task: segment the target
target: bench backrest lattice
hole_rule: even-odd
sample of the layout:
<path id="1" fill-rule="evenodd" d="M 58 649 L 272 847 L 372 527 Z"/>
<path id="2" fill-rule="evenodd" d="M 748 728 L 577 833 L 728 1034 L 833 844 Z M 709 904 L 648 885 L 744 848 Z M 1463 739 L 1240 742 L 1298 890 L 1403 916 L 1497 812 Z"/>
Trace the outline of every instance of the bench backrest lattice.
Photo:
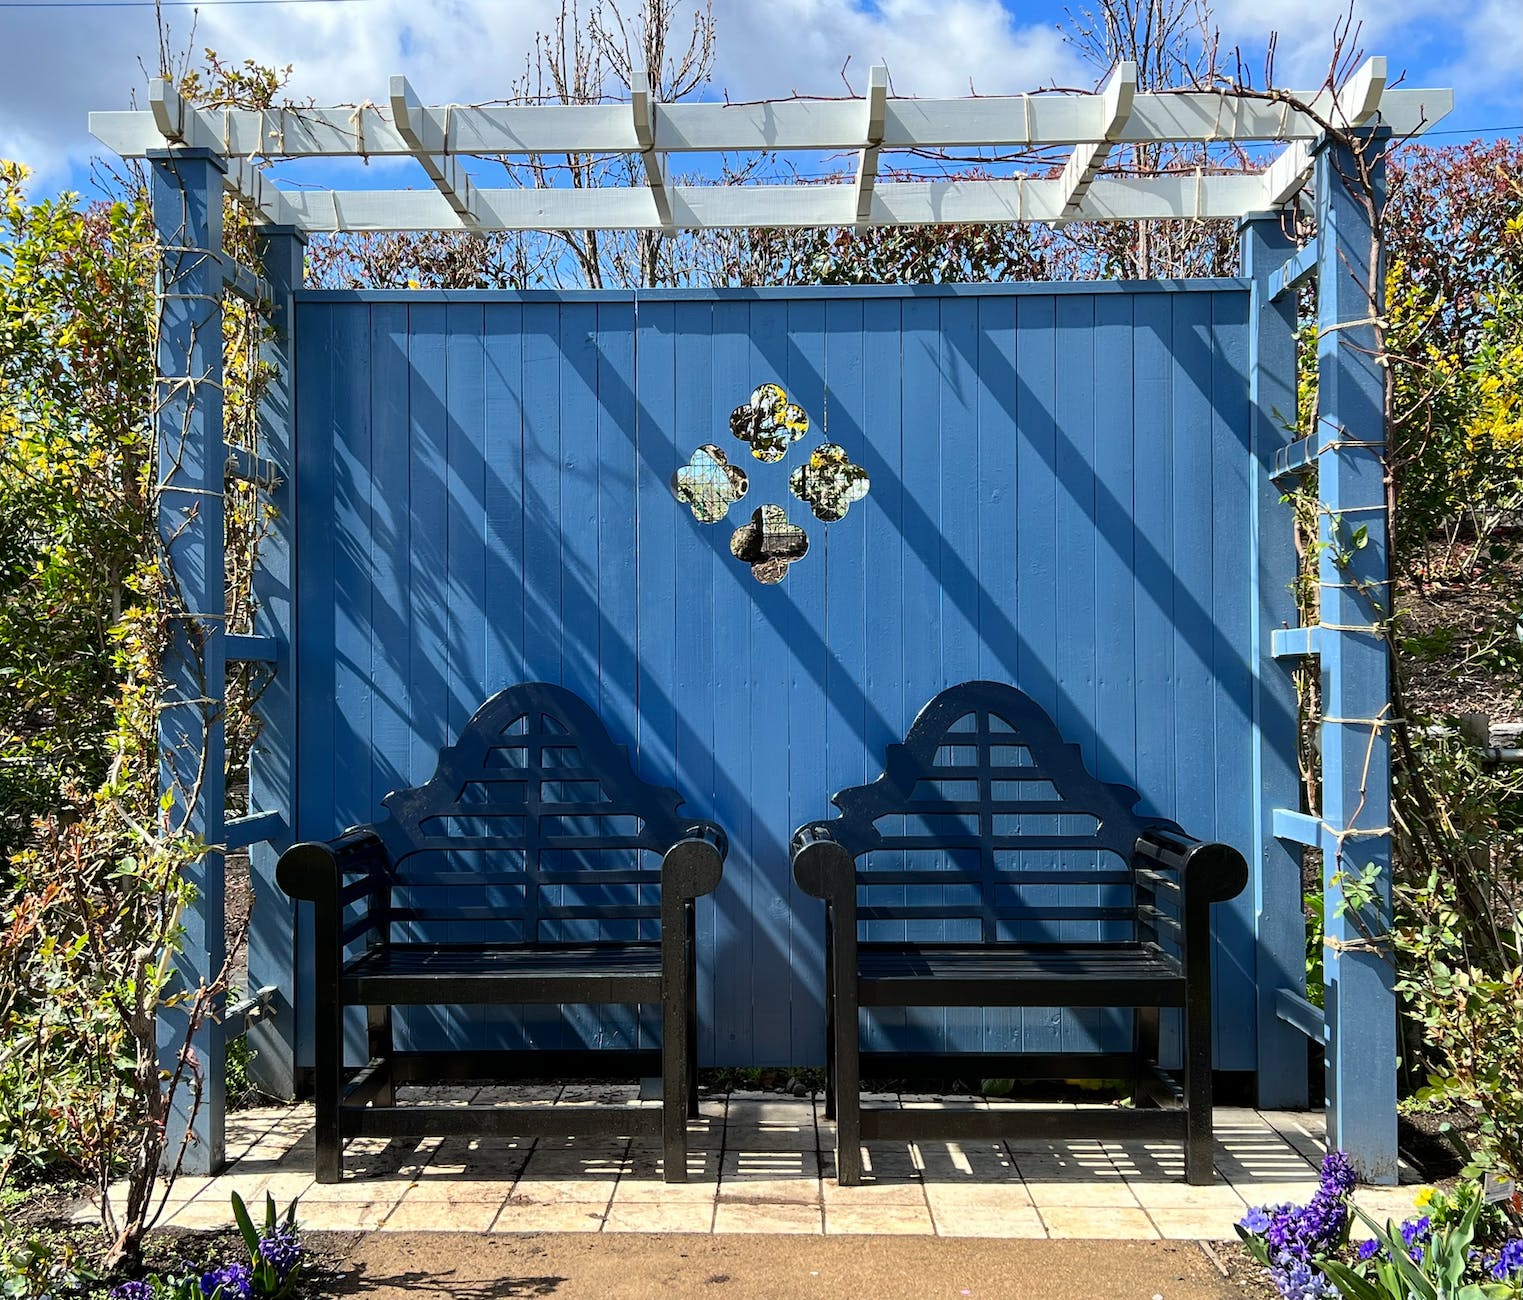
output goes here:
<path id="1" fill-rule="evenodd" d="M 596 714 L 574 693 L 552 684 L 527 683 L 504 689 L 479 708 L 454 744 L 441 751 L 435 775 L 423 785 L 391 792 L 382 801 L 388 815 L 377 828 L 395 866 L 388 937 L 438 942 L 563 943 L 659 939 L 661 856 L 693 820 L 680 817 L 682 798 L 675 790 L 646 783 L 633 770 L 626 747 L 615 743 Z"/>
<path id="2" fill-rule="evenodd" d="M 1136 878 L 1132 854 L 1144 828 L 1178 829 L 1174 824 L 1134 813 L 1140 795 L 1128 786 L 1100 781 L 1086 769 L 1079 746 L 1065 741 L 1047 714 L 1027 694 L 999 682 L 968 682 L 943 691 L 921 711 L 903 743 L 888 747 L 884 773 L 868 785 L 843 790 L 832 799 L 842 816 L 828 823 L 829 832 L 857 861 L 859 936 L 866 941 L 1065 943 L 1130 941 L 1153 936 L 1157 919 L 1152 888 Z"/>

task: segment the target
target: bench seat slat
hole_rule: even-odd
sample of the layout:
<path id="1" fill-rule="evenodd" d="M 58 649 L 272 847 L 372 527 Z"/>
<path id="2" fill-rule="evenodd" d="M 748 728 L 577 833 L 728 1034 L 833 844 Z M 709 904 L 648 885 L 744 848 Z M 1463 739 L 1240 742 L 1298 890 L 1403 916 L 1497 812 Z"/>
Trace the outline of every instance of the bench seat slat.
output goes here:
<path id="1" fill-rule="evenodd" d="M 660 945 L 560 946 L 540 948 L 502 945 L 394 945 L 366 953 L 346 965 L 341 981 L 341 992 L 347 1002 L 395 1005 L 520 1004 L 620 1004 L 660 1001 Z"/>
<path id="2" fill-rule="evenodd" d="M 1022 946 L 1014 945 L 923 946 L 863 944 L 859 951 L 859 996 L 863 1006 L 989 1006 L 1036 1007 L 1183 1006 L 1186 983 L 1178 962 L 1155 949 L 1129 945 Z"/>

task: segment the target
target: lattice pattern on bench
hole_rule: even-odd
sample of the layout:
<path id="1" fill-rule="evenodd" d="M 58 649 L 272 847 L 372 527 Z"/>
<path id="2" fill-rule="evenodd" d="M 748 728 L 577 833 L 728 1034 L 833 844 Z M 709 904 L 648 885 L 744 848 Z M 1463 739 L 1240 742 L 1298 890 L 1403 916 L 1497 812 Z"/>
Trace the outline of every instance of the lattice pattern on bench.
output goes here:
<path id="1" fill-rule="evenodd" d="M 455 744 L 441 751 L 435 776 L 421 786 L 392 792 L 381 801 L 390 816 L 377 827 L 396 870 L 390 917 L 396 938 L 518 943 L 656 940 L 659 936 L 660 854 L 685 831 L 678 792 L 647 783 L 635 774 L 625 747 L 614 743 L 596 714 L 572 693 L 538 682 L 505 689 L 478 710 Z M 476 896 L 470 905 L 460 902 L 462 888 Z"/>
<path id="2" fill-rule="evenodd" d="M 942 692 L 918 717 L 904 742 L 888 747 L 884 773 L 869 785 L 843 790 L 832 799 L 843 815 L 829 824 L 832 836 L 856 857 L 862 939 L 959 942 L 1110 941 L 1135 938 L 1137 903 L 1131 857 L 1143 825 L 1173 826 L 1135 814 L 1138 792 L 1124 785 L 1101 782 L 1086 769 L 1079 746 L 1065 741 L 1044 711 L 1020 691 L 993 683 L 969 682 Z"/>

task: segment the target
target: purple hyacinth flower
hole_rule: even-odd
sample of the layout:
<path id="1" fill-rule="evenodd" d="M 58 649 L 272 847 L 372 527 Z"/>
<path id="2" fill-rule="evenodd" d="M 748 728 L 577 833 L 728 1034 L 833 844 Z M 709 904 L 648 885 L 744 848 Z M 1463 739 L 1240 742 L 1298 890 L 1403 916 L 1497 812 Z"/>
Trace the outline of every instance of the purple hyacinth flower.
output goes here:
<path id="1" fill-rule="evenodd" d="M 203 1294 L 209 1297 L 217 1296 L 219 1300 L 252 1300 L 252 1276 L 248 1265 L 236 1262 L 203 1275 L 201 1285 Z"/>
<path id="2" fill-rule="evenodd" d="M 1518 1238 L 1509 1241 L 1503 1246 L 1496 1263 L 1491 1270 L 1491 1275 L 1495 1280 L 1504 1281 L 1516 1273 L 1523 1273 L 1523 1238 Z"/>
<path id="3" fill-rule="evenodd" d="M 295 1226 L 283 1223 L 271 1234 L 259 1240 L 257 1250 L 259 1257 L 271 1266 L 282 1282 L 300 1261 L 302 1250 Z"/>
<path id="4" fill-rule="evenodd" d="M 1239 1222 L 1245 1230 L 1256 1235 L 1263 1235 L 1269 1227 L 1271 1220 L 1269 1215 L 1263 1207 L 1251 1207 Z"/>
<path id="5" fill-rule="evenodd" d="M 110 1300 L 154 1300 L 153 1286 L 149 1282 L 142 1280 L 133 1280 L 118 1285 L 110 1291 Z"/>
<path id="6" fill-rule="evenodd" d="M 1431 1218 L 1425 1215 L 1415 1219 L 1409 1219 L 1402 1224 L 1400 1230 L 1404 1243 L 1409 1249 L 1426 1240 L 1431 1234 Z"/>
<path id="7" fill-rule="evenodd" d="M 1321 1189 L 1341 1198 L 1351 1194 L 1356 1184 L 1357 1180 L 1352 1163 L 1347 1155 L 1341 1151 L 1330 1151 L 1324 1158 L 1321 1169 L 1320 1179 Z"/>
<path id="8" fill-rule="evenodd" d="M 1367 1261 L 1374 1257 L 1380 1250 L 1380 1243 L 1372 1238 L 1360 1242 L 1357 1249 L 1357 1257 L 1362 1262 Z"/>

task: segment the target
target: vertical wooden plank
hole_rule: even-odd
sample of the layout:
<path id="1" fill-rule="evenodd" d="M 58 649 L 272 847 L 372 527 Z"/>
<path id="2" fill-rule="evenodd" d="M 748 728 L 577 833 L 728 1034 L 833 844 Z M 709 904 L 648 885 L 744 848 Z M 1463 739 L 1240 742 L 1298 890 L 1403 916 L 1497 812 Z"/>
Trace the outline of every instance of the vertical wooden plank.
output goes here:
<path id="1" fill-rule="evenodd" d="M 410 572 L 408 616 L 411 628 L 408 667 L 410 710 L 406 783 L 418 785 L 433 775 L 439 751 L 449 742 L 448 629 L 450 613 L 445 585 L 449 571 L 447 469 L 448 446 L 447 309 L 442 303 L 413 304 L 409 314 L 409 498 L 410 540 L 408 563 Z M 421 1046 L 462 1046 L 466 1020 L 459 1008 L 420 1007 L 405 1016 Z M 429 922 L 416 927 L 419 938 L 448 942 L 464 937 L 455 923 Z"/>
<path id="2" fill-rule="evenodd" d="M 902 357 L 903 483 L 901 498 L 903 539 L 901 629 L 919 629 L 916 635 L 904 636 L 904 711 L 910 720 L 943 686 L 941 619 L 942 552 L 940 483 L 944 467 L 940 426 L 942 374 L 940 297 L 916 297 L 904 299 Z M 946 1050 L 946 1012 L 919 1008 L 904 1013 L 902 1036 L 896 1039 L 894 1026 L 887 1017 L 880 1018 L 890 1046 L 903 1050 Z M 935 942 L 949 937 L 945 921 L 904 922 L 904 939 Z M 942 887 L 917 885 L 905 888 L 904 899 L 909 905 L 942 903 Z M 900 936 L 870 926 L 868 932 L 874 940 Z"/>
<path id="3" fill-rule="evenodd" d="M 333 459 L 332 492 L 326 505 L 333 517 L 332 590 L 329 595 L 333 633 L 332 743 L 322 758 L 333 770 L 332 813 L 335 829 L 373 821 L 379 813 L 380 791 L 373 789 L 372 691 L 370 665 L 373 584 L 369 555 L 361 539 L 372 537 L 370 306 L 362 302 L 336 305 L 332 320 L 333 420 L 325 430 Z M 361 1064 L 367 1057 L 363 1010 L 351 1008 L 343 1016 L 348 1063 Z"/>
<path id="4" fill-rule="evenodd" d="M 1398 1050 L 1393 966 L 1388 945 L 1371 950 L 1359 943 L 1365 935 L 1386 933 L 1391 920 L 1389 719 L 1390 701 L 1386 631 L 1391 609 L 1385 485 L 1384 379 L 1372 321 L 1383 313 L 1383 271 L 1371 265 L 1371 202 L 1377 210 L 1384 200 L 1383 139 L 1369 142 L 1374 196 L 1354 193 L 1355 160 L 1346 146 L 1322 145 L 1315 160 L 1318 245 L 1318 444 L 1339 443 L 1319 458 L 1322 708 L 1321 732 L 1325 922 L 1328 941 L 1354 945 L 1325 952 L 1328 1142 L 1348 1152 L 1362 1180 L 1396 1183 L 1396 1063 Z M 1372 873 L 1373 904 L 1346 908 L 1343 881 Z"/>
<path id="5" fill-rule="evenodd" d="M 559 325 L 561 368 L 559 419 L 560 435 L 560 529 L 563 571 L 561 580 L 562 684 L 586 701 L 598 700 L 600 631 L 598 576 L 599 435 L 597 305 L 569 298 L 561 303 Z M 633 1016 L 625 1009 L 567 1005 L 561 1008 L 574 1043 L 587 1047 L 631 1045 Z M 590 942 L 634 937 L 631 922 L 602 923 L 592 920 L 542 921 L 543 937 L 558 941 Z M 548 904 L 567 904 L 592 895 L 592 886 L 577 887 L 575 901 L 568 886 L 541 887 L 541 900 Z M 610 904 L 634 901 L 633 887 L 621 886 L 601 890 L 601 897 Z M 616 735 L 623 730 L 616 719 L 604 719 Z"/>
<path id="6" fill-rule="evenodd" d="M 258 415 L 259 453 L 278 469 L 281 481 L 266 495 L 273 512 L 252 581 L 257 614 L 253 631 L 275 638 L 280 653 L 256 704 L 261 729 L 250 756 L 250 810 L 281 812 L 285 830 L 278 839 L 250 846 L 250 882 L 253 899 L 248 939 L 249 988 L 275 987 L 272 1013 L 249 1025 L 250 1075 L 265 1094 L 287 1100 L 296 1093 L 297 993 L 296 955 L 308 937 L 298 931 L 296 904 L 277 886 L 274 875 L 278 854 L 294 842 L 296 813 L 297 699 L 295 649 L 298 639 L 295 581 L 296 550 L 295 417 L 296 308 L 293 293 L 302 285 L 305 237 L 293 227 L 267 227 L 263 232 L 261 262 L 271 302 L 270 332 L 260 345 L 259 360 L 271 375 L 261 394 Z"/>
<path id="7" fill-rule="evenodd" d="M 485 695 L 531 679 L 525 663 L 524 628 L 524 516 L 523 305 L 517 302 L 488 302 L 483 310 L 483 420 L 484 498 L 483 579 L 486 603 L 484 659 Z M 511 1051 L 528 1045 L 521 1009 L 516 1007 L 483 1007 L 482 1047 Z M 510 886 L 486 890 L 486 901 L 499 903 L 507 914 L 517 907 L 516 893 Z"/>
<path id="8" fill-rule="evenodd" d="M 904 377 L 903 302 L 897 298 L 869 299 L 863 303 L 864 443 L 871 486 L 869 497 L 852 510 L 864 509 L 865 679 L 867 702 L 861 772 L 843 779 L 842 785 L 872 781 L 881 771 L 887 746 L 902 738 L 917 706 L 906 697 L 903 574 L 909 558 L 904 534 L 906 438 L 902 407 L 908 383 Z M 904 1037 L 904 1012 L 871 1012 L 862 1016 L 863 1050 L 886 1050 Z M 874 887 L 875 896 L 886 904 L 904 904 L 904 888 Z M 882 938 L 881 928 L 890 923 L 871 923 L 866 932 Z M 892 927 L 902 938 L 904 924 Z"/>
<path id="9" fill-rule="evenodd" d="M 752 612 L 750 627 L 751 692 L 748 706 L 752 753 L 753 855 L 752 922 L 754 929 L 751 972 L 752 988 L 753 1059 L 772 1063 L 788 1061 L 791 1053 L 790 1009 L 785 991 L 790 989 L 789 953 L 792 882 L 787 855 L 789 750 L 788 710 L 791 609 L 790 576 L 774 585 L 759 584 L 741 567 Z M 750 303 L 750 385 L 774 380 L 786 385 L 789 357 L 787 300 L 765 299 Z M 802 506 L 787 494 L 786 477 L 794 452 L 781 463 L 769 464 L 752 458 L 746 463 L 754 485 L 747 500 L 753 510 L 765 502 L 780 504 L 796 521 Z"/>
<path id="10" fill-rule="evenodd" d="M 715 730 L 721 724 L 713 707 L 715 664 L 715 542 L 724 544 L 744 513 L 744 502 L 733 508 L 728 519 L 712 525 L 700 524 L 686 507 L 675 507 L 675 611 L 676 669 L 674 709 L 676 782 L 686 801 L 685 814 L 712 819 L 715 805 Z M 727 441 L 736 446 L 716 420 L 713 349 L 714 303 L 707 301 L 684 301 L 674 304 L 674 401 L 669 438 L 654 437 L 648 451 L 660 465 L 682 465 L 699 445 Z M 704 1065 L 717 1058 L 714 989 L 711 975 L 718 957 L 714 898 L 705 896 L 697 904 L 696 939 L 700 969 L 710 976 L 698 980 L 698 1054 Z"/>
<path id="11" fill-rule="evenodd" d="M 1100 373 L 1104 362 L 1095 352 L 1095 299 L 1088 295 L 1064 295 L 1055 304 L 1056 351 L 1062 361 L 1057 371 L 1055 460 L 1057 525 L 1056 543 L 1064 576 L 1055 589 L 1055 612 L 1059 631 L 1056 664 L 1056 723 L 1061 733 L 1080 746 L 1088 769 L 1096 767 L 1095 675 L 1098 629 L 1095 579 L 1098 521 L 1094 467 L 1096 387 L 1110 381 Z M 1064 1013 L 1061 1034 L 1065 1051 L 1096 1050 L 1103 1015 L 1094 1008 Z M 1096 905 L 1099 895 L 1095 886 L 1061 886 L 1057 894 L 1061 906 Z M 1099 922 L 1069 922 L 1056 926 L 1056 937 L 1098 941 L 1102 934 Z M 1082 853 L 1061 853 L 1057 861 L 1068 870 L 1096 865 Z"/>
<path id="12" fill-rule="evenodd" d="M 941 462 L 938 486 L 940 529 L 940 594 L 941 664 L 936 690 L 974 678 L 978 666 L 979 560 L 979 503 L 978 299 L 954 294 L 941 299 L 938 410 Z M 984 1013 L 978 1008 L 948 1008 L 945 1017 L 945 1041 L 948 1051 L 981 1050 L 984 1042 Z M 947 923 L 948 938 L 975 942 L 983 932 L 979 920 L 958 919 Z M 967 891 L 961 887 L 942 888 L 940 901 L 948 906 L 964 900 Z"/>
<path id="13" fill-rule="evenodd" d="M 1153 451 L 1135 446 L 1132 330 L 1134 293 L 1098 294 L 1094 300 L 1095 560 L 1095 689 L 1094 716 L 1096 773 L 1101 779 L 1135 786 L 1137 779 L 1137 681 L 1135 667 L 1135 500 L 1134 486 L 1137 458 Z M 1133 1012 L 1105 1012 L 1101 1022 L 1106 1034 L 1124 1034 Z M 1125 904 L 1132 900 L 1129 885 L 1099 891 L 1103 901 Z M 1130 926 L 1117 925 L 1105 935 L 1112 939 L 1130 938 Z"/>
<path id="14" fill-rule="evenodd" d="M 1238 290 L 1207 295 L 1211 311 L 1212 503 L 1212 656 L 1216 757 L 1213 770 L 1216 812 L 1213 832 L 1217 839 L 1247 848 L 1253 844 L 1261 794 L 1253 782 L 1253 655 L 1251 649 L 1251 596 L 1256 576 L 1252 543 L 1245 544 L 1246 523 L 1252 521 L 1254 485 L 1250 479 L 1252 423 L 1248 401 L 1247 366 L 1248 295 Z M 1253 1071 L 1257 1060 L 1253 889 L 1213 909 L 1213 972 L 1217 1070 Z"/>
<path id="15" fill-rule="evenodd" d="M 1016 479 L 1017 443 L 1016 302 L 1013 297 L 982 297 L 978 300 L 978 354 L 976 367 L 978 430 L 978 679 L 1015 683 L 1018 670 L 1020 633 L 1016 625 L 1018 555 L 1017 550 L 1018 493 Z M 991 1052 L 1013 1052 L 1020 1049 L 1021 1011 L 1011 1008 L 988 1008 L 984 1017 L 984 1046 Z"/>
<path id="16" fill-rule="evenodd" d="M 160 310 L 156 376 L 157 500 L 159 537 L 184 605 L 176 614 L 163 666 L 166 683 L 159 721 L 159 784 L 171 800 L 170 823 L 214 846 L 223 840 L 225 759 L 221 701 L 225 693 L 223 469 L 226 457 L 222 421 L 222 161 L 207 150 L 175 150 L 149 153 L 152 210 L 160 252 Z M 168 1119 L 167 1150 L 176 1152 L 188 1128 L 192 1136 L 182 1166 L 190 1174 L 211 1174 L 225 1162 L 224 1030 L 215 1009 L 190 1038 L 181 1012 L 158 1015 L 157 1040 L 162 1069 L 177 1071 L 184 1051 L 192 1053 L 205 1088 L 193 1119 L 190 1079 L 177 1090 Z M 196 892 L 182 916 L 183 941 L 174 958 L 175 986 L 189 992 L 218 979 L 226 960 L 223 853 L 213 847 L 185 870 Z"/>
<path id="17" fill-rule="evenodd" d="M 752 966 L 756 932 L 753 924 L 755 871 L 753 777 L 750 623 L 753 582 L 748 569 L 729 555 L 729 537 L 763 498 L 754 485 L 749 495 L 705 539 L 716 555 L 713 566 L 715 765 L 714 817 L 730 835 L 730 852 L 714 902 L 716 959 L 700 967 L 700 983 L 712 982 L 715 1024 L 714 1063 L 743 1066 L 756 1060 L 752 1043 Z M 745 400 L 758 380 L 749 347 L 750 304 L 736 299 L 720 299 L 713 306 L 713 382 L 709 423 L 717 443 L 750 474 L 756 463 L 727 431 L 730 411 Z"/>
<path id="18" fill-rule="evenodd" d="M 371 455 L 370 535 L 351 542 L 366 549 L 372 592 L 367 659 L 371 690 L 370 751 L 366 765 L 374 817 L 383 794 L 409 783 L 413 706 L 410 664 L 413 627 L 411 618 L 413 575 L 409 560 L 412 550 L 409 324 L 408 306 L 398 303 L 379 303 L 370 308 L 371 403 L 370 416 Z M 409 1011 L 394 1017 L 395 1043 L 400 1050 L 412 1050 L 414 1019 Z M 306 749 L 306 762 L 326 761 L 319 753 Z"/>
<path id="19" fill-rule="evenodd" d="M 1171 298 L 1165 292 L 1139 292 L 1135 299 L 1132 350 L 1134 382 L 1135 471 L 1134 514 L 1135 568 L 1134 634 L 1136 646 L 1135 703 L 1137 756 L 1134 785 L 1141 793 L 1140 809 L 1151 814 L 1174 816 L 1175 786 L 1173 751 L 1175 583 L 1173 579 L 1171 518 L 1177 508 L 1173 499 L 1175 423 L 1173 410 Z M 1178 1017 L 1167 1012 L 1161 1017 L 1160 1058 L 1165 1065 L 1178 1059 Z"/>
<path id="20" fill-rule="evenodd" d="M 1250 859 L 1256 941 L 1257 1035 L 1256 1068 L 1257 1103 L 1263 1107 L 1302 1109 L 1308 1101 L 1307 1048 L 1301 1032 L 1277 1017 L 1278 989 L 1305 994 L 1305 940 L 1300 851 L 1273 837 L 1274 808 L 1299 809 L 1296 698 L 1288 666 L 1273 659 L 1271 632 L 1298 623 L 1293 587 L 1296 563 L 1292 515 L 1271 476 L 1276 452 L 1294 436 L 1297 395 L 1295 343 L 1297 304 L 1293 293 L 1271 302 L 1269 276 L 1295 248 L 1281 212 L 1252 216 L 1240 227 L 1243 271 L 1253 282 L 1249 327 L 1250 477 L 1252 582 L 1251 621 L 1253 711 L 1251 788 L 1258 793 Z"/>
<path id="21" fill-rule="evenodd" d="M 298 413 L 294 481 L 298 516 L 303 522 L 297 538 L 296 591 L 300 638 L 293 650 L 299 699 L 296 829 L 297 839 L 326 839 L 336 832 L 334 813 L 334 774 L 331 757 L 334 743 L 333 495 L 333 320 L 334 306 L 312 301 L 301 305 L 295 377 Z M 314 954 L 309 942 L 297 948 L 298 1069 L 313 1067 Z M 311 903 L 298 904 L 298 935 L 312 934 Z"/>
<path id="22" fill-rule="evenodd" d="M 826 597 L 830 531 L 839 526 L 815 520 L 809 506 L 788 491 L 784 499 L 790 519 L 809 533 L 811 552 L 791 567 L 783 586 L 788 598 L 784 635 L 788 656 L 786 813 L 779 829 L 786 863 L 787 840 L 793 828 L 828 812 L 825 764 L 828 659 Z M 817 1060 L 824 1037 L 823 989 L 818 973 L 823 967 L 823 950 L 814 921 L 815 901 L 796 887 L 791 870 L 785 870 L 789 1023 L 788 1063 Z M 793 448 L 780 467 L 789 474 L 804 462 L 814 447 L 834 439 L 832 424 L 834 398 L 826 382 L 826 304 L 816 297 L 789 302 L 786 391 L 809 414 L 810 433 Z"/>
<path id="23" fill-rule="evenodd" d="M 448 568 L 444 583 L 449 614 L 445 630 L 447 647 L 448 743 L 453 743 L 488 693 L 486 667 L 488 601 L 484 507 L 485 490 L 485 439 L 484 316 L 481 304 L 461 301 L 445 305 L 446 457 L 446 539 Z M 490 1009 L 476 1005 L 459 1010 L 461 1044 L 482 1044 Z M 465 941 L 490 942 L 502 938 L 502 925 L 489 922 L 462 924 L 456 932 Z M 471 890 L 470 904 L 487 905 L 493 900 L 489 887 Z M 477 855 L 463 855 L 455 861 L 467 869 L 483 862 Z"/>
<path id="24" fill-rule="evenodd" d="M 1055 298 L 1048 296 L 1023 296 L 1018 299 L 1016 351 L 1018 432 L 1017 470 L 1020 500 L 1016 534 L 1020 563 L 1015 622 L 1022 636 L 1016 684 L 1051 714 L 1056 712 L 1057 689 L 1056 670 L 1058 635 L 1055 606 L 1058 583 L 1056 457 L 1056 400 L 1057 374 Z M 1022 1010 L 1022 1049 L 1032 1051 L 1060 1051 L 1062 1046 L 1061 1015 L 1056 1008 Z M 1034 905 L 1049 906 L 1058 902 L 1057 886 L 1031 886 L 1026 891 Z M 1036 940 L 1044 936 L 1027 928 L 1016 928 L 1010 937 Z"/>

